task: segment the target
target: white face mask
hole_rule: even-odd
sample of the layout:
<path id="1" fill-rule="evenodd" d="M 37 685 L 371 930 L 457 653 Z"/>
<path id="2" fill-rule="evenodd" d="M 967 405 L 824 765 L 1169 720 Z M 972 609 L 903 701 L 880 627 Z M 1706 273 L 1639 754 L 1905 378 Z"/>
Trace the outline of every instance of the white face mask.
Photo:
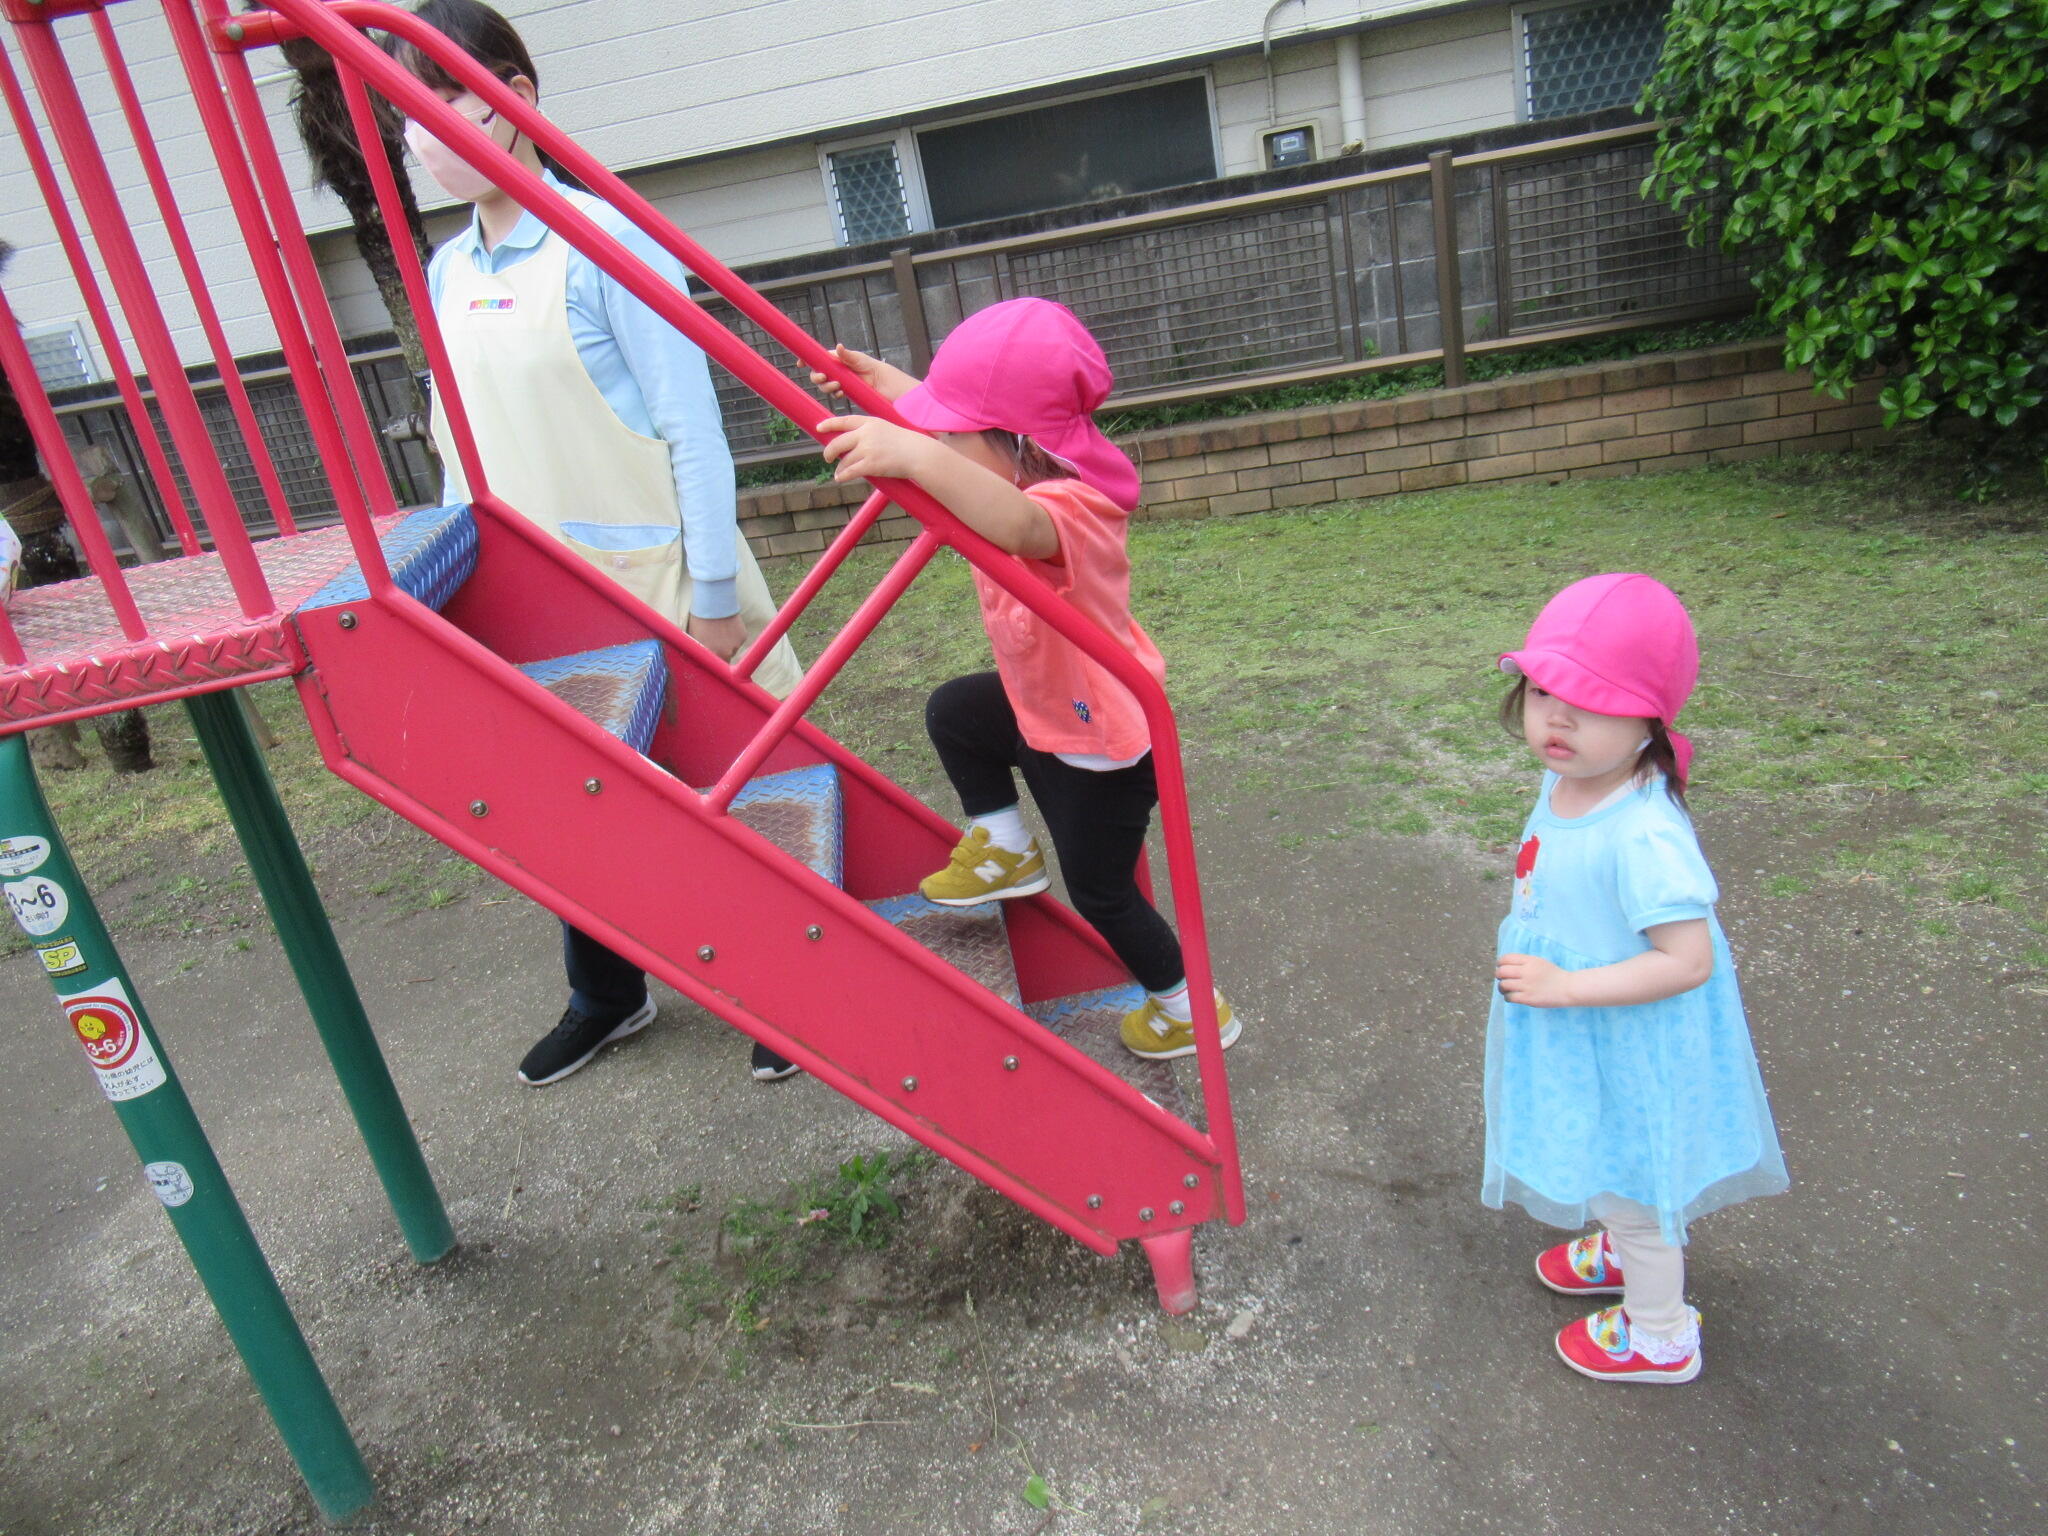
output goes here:
<path id="1" fill-rule="evenodd" d="M 429 131 L 416 122 L 407 119 L 403 140 L 433 181 L 452 199 L 474 203 L 498 189 L 497 184 L 431 135 Z M 458 113 L 485 130 L 494 142 L 509 150 L 518 138 L 514 128 L 509 139 L 500 136 L 501 118 L 474 96 L 466 94 L 449 103 Z"/>

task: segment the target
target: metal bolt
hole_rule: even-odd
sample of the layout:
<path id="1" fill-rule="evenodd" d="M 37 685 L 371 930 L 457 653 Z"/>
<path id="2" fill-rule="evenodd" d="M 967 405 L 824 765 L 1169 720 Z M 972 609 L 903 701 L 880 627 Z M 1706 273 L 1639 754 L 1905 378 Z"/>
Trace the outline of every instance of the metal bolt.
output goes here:
<path id="1" fill-rule="evenodd" d="M 1185 1209 L 1184 1203 L 1179 1200 L 1175 1200 L 1170 1203 L 1168 1208 L 1171 1215 L 1177 1216 L 1183 1214 Z"/>
<path id="2" fill-rule="evenodd" d="M 1185 1175 L 1183 1181 L 1184 1187 L 1192 1189 L 1198 1188 L 1200 1183 L 1199 1175 L 1192 1173 Z"/>
<path id="3" fill-rule="evenodd" d="M 245 29 L 241 23 L 230 23 L 224 29 L 227 40 L 238 43 L 243 42 L 245 35 Z M 41 3 L 41 0 L 34 0 L 34 3 Z"/>
<path id="4" fill-rule="evenodd" d="M 603 787 L 602 782 L 599 778 L 593 777 L 586 780 L 584 786 L 586 792 L 594 795 L 600 793 Z"/>
<path id="5" fill-rule="evenodd" d="M 815 942 L 822 939 L 823 931 L 821 925 L 813 924 L 806 927 L 805 934 L 807 939 Z"/>
<path id="6" fill-rule="evenodd" d="M 1142 1207 L 1138 1212 L 1138 1217 L 1141 1222 L 1149 1222 L 1153 1220 L 1154 1212 L 1151 1207 Z"/>
<path id="7" fill-rule="evenodd" d="M 1103 1202 L 1103 1197 L 1098 1194 L 1093 1194 L 1087 1197 L 1086 1203 L 1089 1209 L 1093 1210 L 1102 1208 Z"/>
<path id="8" fill-rule="evenodd" d="M 702 962 L 711 962 L 715 957 L 715 949 L 709 945 L 703 945 L 697 949 L 697 958 Z"/>
<path id="9" fill-rule="evenodd" d="M 487 815 L 489 808 L 486 802 L 480 798 L 471 802 L 469 808 L 470 814 L 475 817 L 483 817 Z"/>
<path id="10" fill-rule="evenodd" d="M 915 1092 L 918 1086 L 918 1080 L 913 1076 L 911 1077 L 905 1077 L 902 1081 L 902 1087 L 905 1092 Z"/>
<path id="11" fill-rule="evenodd" d="M 1013 1072 L 1019 1069 L 1019 1059 L 1015 1056 L 1006 1056 L 1003 1060 L 1003 1064 L 1004 1070 Z"/>
<path id="12" fill-rule="evenodd" d="M 344 611 L 339 615 L 337 623 L 342 630 L 352 630 L 357 627 L 358 621 L 357 615 L 351 611 Z"/>

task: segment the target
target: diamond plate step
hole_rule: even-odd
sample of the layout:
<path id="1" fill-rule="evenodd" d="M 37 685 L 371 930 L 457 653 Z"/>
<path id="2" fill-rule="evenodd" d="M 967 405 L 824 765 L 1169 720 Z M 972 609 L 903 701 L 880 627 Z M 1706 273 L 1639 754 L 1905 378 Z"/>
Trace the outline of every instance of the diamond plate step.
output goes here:
<path id="1" fill-rule="evenodd" d="M 870 908 L 942 959 L 1014 1005 L 1022 1005 L 1000 901 L 962 908 L 940 906 L 915 893 L 868 903 Z"/>
<path id="2" fill-rule="evenodd" d="M 841 787 L 836 768 L 820 763 L 753 779 L 740 790 L 731 803 L 732 815 L 835 885 L 843 884 L 844 853 Z"/>
<path id="3" fill-rule="evenodd" d="M 1121 1044 L 1120 1027 L 1123 1016 L 1144 1003 L 1144 988 L 1133 982 L 1118 986 L 1025 1005 L 1024 1012 L 1178 1118 L 1191 1119 L 1171 1062 L 1138 1057 Z"/>
<path id="4" fill-rule="evenodd" d="M 666 693 L 667 669 L 659 643 L 647 639 L 522 665 L 519 669 L 596 724 L 643 754 L 648 750 Z"/>
<path id="5" fill-rule="evenodd" d="M 396 586 L 438 612 L 474 571 L 479 539 L 469 506 L 462 504 L 413 511 L 382 536 L 381 543 Z M 310 611 L 368 599 L 367 587 L 359 567 L 353 564 L 300 605 L 298 611 Z"/>

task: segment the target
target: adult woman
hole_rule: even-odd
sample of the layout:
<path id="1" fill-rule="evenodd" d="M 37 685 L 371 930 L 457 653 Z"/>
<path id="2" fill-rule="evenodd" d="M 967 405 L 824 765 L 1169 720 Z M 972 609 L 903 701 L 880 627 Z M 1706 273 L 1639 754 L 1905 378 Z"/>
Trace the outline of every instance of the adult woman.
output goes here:
<path id="1" fill-rule="evenodd" d="M 548 531 L 723 659 L 731 659 L 772 616 L 775 607 L 737 523 L 733 468 L 705 355 L 499 187 L 411 122 L 405 141 L 447 195 L 475 206 L 471 225 L 436 252 L 428 274 L 436 319 L 494 496 Z M 584 1066 L 599 1050 L 642 1029 L 655 1015 L 643 972 L 601 944 L 565 924 L 565 958 L 571 997 L 560 1022 L 521 1061 L 519 1080 L 535 1087 L 558 1081 Z M 547 180 L 655 271 L 682 289 L 682 267 L 606 203 L 564 183 L 531 141 L 417 49 L 394 39 L 392 56 L 517 159 Z M 531 103 L 538 100 L 534 62 L 511 23 L 480 0 L 423 0 L 414 11 Z M 756 678 L 778 696 L 792 688 L 801 672 L 785 640 L 759 667 Z M 796 1070 L 779 1056 L 756 1047 L 753 1075 L 767 1081 Z M 467 495 L 456 456 L 444 450 L 449 502 Z M 437 399 L 433 433 L 445 450 L 452 442 Z"/>

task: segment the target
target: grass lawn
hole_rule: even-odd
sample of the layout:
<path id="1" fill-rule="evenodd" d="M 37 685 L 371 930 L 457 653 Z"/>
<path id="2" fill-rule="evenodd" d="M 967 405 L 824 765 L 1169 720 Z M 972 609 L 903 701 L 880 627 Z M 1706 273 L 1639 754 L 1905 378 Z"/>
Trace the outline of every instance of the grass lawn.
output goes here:
<path id="1" fill-rule="evenodd" d="M 1492 721 L 1503 681 L 1491 665 L 1559 586 L 1600 569 L 1646 569 L 1686 598 L 1703 638 L 1703 680 L 1685 722 L 1699 749 L 1694 802 L 1704 818 L 1757 817 L 1806 852 L 1768 877 L 1767 892 L 1793 898 L 1821 881 L 1865 880 L 1897 893 L 1930 940 L 1994 918 L 2026 965 L 2048 967 L 2048 494 L 2033 486 L 1980 505 L 1957 500 L 1958 466 L 1931 448 L 1611 480 L 1455 490 L 1242 518 L 1135 525 L 1134 608 L 1162 648 L 1190 756 L 1251 795 L 1330 795 L 1332 839 L 1369 829 L 1493 847 L 1513 839 L 1533 788 L 1534 764 Z M 180 709 L 153 711 L 161 769 L 136 779 L 91 769 L 44 775 L 47 789 L 90 879 L 122 921 L 216 928 L 215 909 L 249 915 L 245 880 L 224 857 L 233 845 Z M 943 786 L 922 735 L 922 697 L 936 681 L 988 665 L 964 563 L 943 555 L 819 705 L 820 724 L 941 805 Z M 317 863 L 391 842 L 390 865 L 364 888 L 402 908 L 459 900 L 477 877 L 464 865 L 393 831 L 389 818 L 322 770 L 289 689 L 271 684 L 257 695 L 282 739 L 271 767 Z M 800 651 L 813 656 L 895 553 L 881 549 L 856 555 L 797 630 Z M 778 561 L 769 582 L 786 592 L 800 567 Z"/>

